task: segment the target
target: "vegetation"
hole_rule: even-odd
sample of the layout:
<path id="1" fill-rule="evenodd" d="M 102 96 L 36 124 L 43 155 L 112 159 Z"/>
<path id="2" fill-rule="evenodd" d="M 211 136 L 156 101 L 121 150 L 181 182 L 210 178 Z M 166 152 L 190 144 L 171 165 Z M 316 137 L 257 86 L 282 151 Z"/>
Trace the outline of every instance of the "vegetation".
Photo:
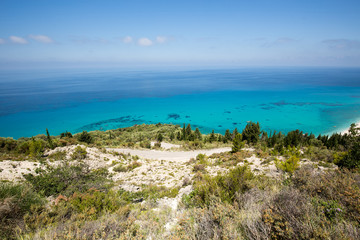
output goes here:
<path id="1" fill-rule="evenodd" d="M 7 239 L 284 239 L 360 239 L 360 129 L 352 124 L 349 134 L 334 134 L 327 136 L 309 134 L 296 130 L 287 133 L 262 131 L 259 123 L 249 122 L 243 130 L 226 130 L 224 135 L 219 133 L 202 134 L 197 127 L 194 131 L 189 123 L 182 126 L 163 124 L 134 126 L 115 130 L 87 132 L 72 135 L 66 131 L 59 136 L 51 136 L 46 128 L 46 134 L 16 140 L 9 138 L 0 138 L 0 160 L 14 160 L 14 170 L 16 161 L 28 160 L 38 163 L 36 171 L 24 175 L 24 180 L 17 183 L 0 182 L 0 239 Z M 107 147 L 151 148 L 151 141 L 168 142 L 181 145 L 182 149 L 193 149 L 230 146 L 232 151 L 209 155 L 199 154 L 184 165 L 188 166 L 189 175 L 177 180 L 179 185 L 169 188 L 159 185 L 138 183 L 136 190 L 128 191 L 118 187 L 123 182 L 113 182 L 113 175 L 124 171 L 129 178 L 152 173 L 156 168 L 145 168 L 146 160 L 128 156 L 121 153 L 113 154 L 117 158 L 109 169 L 89 166 L 86 162 L 91 147 L 96 147 L 105 153 L 111 154 Z M 256 169 L 248 159 L 253 156 L 258 158 L 262 166 L 271 165 L 274 170 L 273 175 Z M 48 150 L 61 146 L 77 145 L 71 155 L 67 155 L 65 148 L 57 149 L 47 156 Z M 188 185 L 192 185 L 192 192 L 183 195 L 180 203 L 175 199 Z M 175 179 L 177 169 L 172 169 L 165 178 Z M 163 202 L 170 202 L 169 207 L 163 207 Z"/>
<path id="2" fill-rule="evenodd" d="M 106 177 L 107 177 L 108 173 L 107 169 L 90 170 L 89 166 L 83 163 L 80 163 L 72 165 L 66 162 L 63 162 L 62 165 L 55 167 L 49 166 L 44 169 L 40 168 L 36 169 L 37 175 L 31 174 L 25 174 L 24 177 L 33 187 L 36 191 L 42 195 L 47 196 L 55 195 L 60 194 L 68 196 L 76 192 L 82 192 L 86 191 L 91 188 L 101 189 L 105 189 L 109 182 Z"/>

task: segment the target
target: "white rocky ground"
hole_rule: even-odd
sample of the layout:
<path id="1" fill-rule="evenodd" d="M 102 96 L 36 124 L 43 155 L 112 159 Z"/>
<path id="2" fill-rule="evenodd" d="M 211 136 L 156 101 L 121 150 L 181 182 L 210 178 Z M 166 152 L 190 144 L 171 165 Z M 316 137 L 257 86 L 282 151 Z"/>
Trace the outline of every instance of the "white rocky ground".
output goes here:
<path id="1" fill-rule="evenodd" d="M 229 152 L 232 148 L 220 148 L 205 150 L 183 151 L 172 151 L 180 146 L 168 143 L 162 143 L 162 150 L 147 150 L 119 148 L 108 148 L 104 149 L 92 148 L 81 145 L 61 147 L 45 152 L 48 157 L 46 162 L 51 165 L 56 165 L 61 162 L 50 157 L 58 152 L 64 152 L 65 158 L 64 160 L 76 162 L 76 160 L 72 160 L 72 155 L 76 147 L 79 146 L 86 149 L 87 155 L 83 161 L 93 169 L 105 167 L 112 173 L 112 179 L 120 184 L 118 185 L 126 190 L 134 191 L 138 190 L 140 185 L 144 184 L 146 185 L 153 184 L 168 187 L 181 186 L 185 178 L 191 179 L 194 174 L 193 169 L 195 162 L 189 162 L 190 159 L 194 159 L 200 153 L 209 156 L 215 153 Z M 30 173 L 34 173 L 35 169 L 41 166 L 40 162 L 22 161 L 13 161 L 8 160 L 0 162 L 0 180 L 17 181 L 23 179 L 22 174 Z M 262 164 L 263 160 L 255 156 L 255 154 L 250 157 L 245 159 L 250 165 L 251 169 L 256 172 L 274 176 L 279 174 L 273 162 L 266 164 Z M 131 171 L 123 172 L 117 172 L 113 169 L 121 164 L 126 166 L 136 161 L 141 165 Z M 217 173 L 227 171 L 227 169 L 220 166 L 207 166 L 206 169 L 211 175 L 216 175 Z M 249 148 L 244 150 L 252 152 L 254 149 Z"/>

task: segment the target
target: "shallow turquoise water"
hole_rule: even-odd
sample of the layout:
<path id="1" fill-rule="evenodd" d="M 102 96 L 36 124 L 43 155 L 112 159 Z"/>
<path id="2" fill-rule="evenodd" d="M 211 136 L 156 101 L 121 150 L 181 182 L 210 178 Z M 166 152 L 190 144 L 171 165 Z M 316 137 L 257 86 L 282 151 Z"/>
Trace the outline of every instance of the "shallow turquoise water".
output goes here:
<path id="1" fill-rule="evenodd" d="M 53 136 L 65 131 L 74 132 L 111 129 L 145 123 L 173 123 L 178 124 L 189 123 L 207 133 L 213 129 L 217 132 L 223 133 L 227 129 L 243 129 L 248 121 L 259 121 L 262 128 L 267 131 L 274 130 L 286 132 L 297 129 L 314 134 L 324 134 L 342 130 L 360 119 L 360 69 L 242 69 L 238 70 L 166 71 L 98 71 L 34 72 L 6 72 L 1 74 L 0 81 L 1 92 L 0 103 L 0 135 L 6 137 L 28 137 L 43 133 L 47 127 Z"/>

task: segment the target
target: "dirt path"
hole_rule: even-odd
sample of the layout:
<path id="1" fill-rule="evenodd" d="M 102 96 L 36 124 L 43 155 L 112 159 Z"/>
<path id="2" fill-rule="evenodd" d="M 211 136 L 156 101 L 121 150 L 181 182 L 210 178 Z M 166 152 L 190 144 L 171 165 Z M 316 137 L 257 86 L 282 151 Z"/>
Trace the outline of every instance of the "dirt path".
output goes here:
<path id="1" fill-rule="evenodd" d="M 177 151 L 171 152 L 167 151 L 151 150 L 139 150 L 135 149 L 115 148 L 107 148 L 108 151 L 113 151 L 126 154 L 130 153 L 132 155 L 136 155 L 140 157 L 140 158 L 156 160 L 164 160 L 180 162 L 185 162 L 191 159 L 191 158 L 195 158 L 199 154 L 205 154 L 209 156 L 215 153 L 218 153 L 231 151 L 231 147 L 228 147 L 224 148 L 219 148 L 206 150 L 182 151 Z"/>

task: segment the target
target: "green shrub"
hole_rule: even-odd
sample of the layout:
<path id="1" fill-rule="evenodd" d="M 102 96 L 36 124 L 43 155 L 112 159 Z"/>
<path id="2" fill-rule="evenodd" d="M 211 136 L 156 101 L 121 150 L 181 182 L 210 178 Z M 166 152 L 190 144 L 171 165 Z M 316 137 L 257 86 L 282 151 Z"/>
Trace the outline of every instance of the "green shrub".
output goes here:
<path id="1" fill-rule="evenodd" d="M 71 157 L 74 160 L 81 160 L 86 158 L 87 157 L 87 153 L 86 148 L 82 148 L 81 146 L 77 146 L 74 150 Z"/>
<path id="2" fill-rule="evenodd" d="M 109 182 L 106 178 L 109 172 L 105 169 L 99 169 L 91 171 L 89 168 L 89 166 L 83 163 L 79 163 L 75 165 L 71 165 L 67 163 L 64 163 L 56 167 L 52 167 L 50 166 L 45 169 L 37 169 L 38 175 L 28 174 L 23 175 L 27 181 L 32 184 L 35 190 L 43 195 L 48 196 L 59 194 L 67 195 L 68 196 L 72 194 L 76 191 L 84 192 L 92 187 L 99 189 L 104 189 Z"/>
<path id="3" fill-rule="evenodd" d="M 113 168 L 113 171 L 118 172 L 127 172 L 128 171 L 127 167 L 122 164 L 121 164 L 117 165 L 117 166 Z"/>
<path id="4" fill-rule="evenodd" d="M 93 142 L 93 138 L 92 137 L 87 131 L 83 131 L 82 133 L 77 136 L 78 140 L 78 141 L 87 143 L 89 144 Z"/>
<path id="5" fill-rule="evenodd" d="M 275 160 L 276 167 L 281 170 L 288 173 L 293 174 L 294 171 L 299 168 L 300 164 L 300 159 L 294 155 L 284 161 Z"/>
<path id="6" fill-rule="evenodd" d="M 21 222 L 23 216 L 27 213 L 31 211 L 32 206 L 43 206 L 45 202 L 38 194 L 34 192 L 32 188 L 29 185 L 0 182 L 0 239 L 15 239 L 15 233 L 16 223 Z"/>
<path id="7" fill-rule="evenodd" d="M 200 154 L 202 153 L 198 154 L 196 157 L 196 161 L 197 160 L 199 164 L 206 165 L 208 165 L 208 160 L 207 162 L 208 157 L 204 154 Z"/>
<path id="8" fill-rule="evenodd" d="M 66 151 L 59 151 L 55 152 L 49 155 L 49 158 L 57 161 L 64 160 L 66 159 Z"/>
<path id="9" fill-rule="evenodd" d="M 242 141 L 242 135 L 240 134 L 236 134 L 236 135 L 233 140 L 232 152 L 234 153 L 238 152 L 245 146 L 245 142 Z"/>
<path id="10" fill-rule="evenodd" d="M 136 161 L 131 163 L 126 166 L 122 165 L 124 164 L 120 164 L 112 169 L 115 171 L 116 172 L 126 172 L 134 170 L 136 168 L 141 166 L 141 163 Z"/>
<path id="11" fill-rule="evenodd" d="M 141 141 L 140 143 L 140 147 L 145 148 L 146 148 L 150 149 L 151 147 L 151 142 L 149 141 Z"/>
<path id="12" fill-rule="evenodd" d="M 29 144 L 29 155 L 34 158 L 40 158 L 42 155 L 44 151 L 45 143 L 43 140 L 37 140 L 33 139 Z"/>
<path id="13" fill-rule="evenodd" d="M 185 200 L 186 205 L 191 205 L 200 206 L 209 205 L 213 196 L 218 197 L 223 201 L 227 202 L 232 203 L 237 192 L 241 193 L 245 191 L 250 188 L 250 182 L 254 177 L 254 176 L 250 169 L 246 166 L 239 166 L 235 168 L 230 170 L 227 174 L 223 175 L 219 175 L 212 177 L 205 175 L 202 179 L 195 181 L 194 186 L 194 190 Z"/>

